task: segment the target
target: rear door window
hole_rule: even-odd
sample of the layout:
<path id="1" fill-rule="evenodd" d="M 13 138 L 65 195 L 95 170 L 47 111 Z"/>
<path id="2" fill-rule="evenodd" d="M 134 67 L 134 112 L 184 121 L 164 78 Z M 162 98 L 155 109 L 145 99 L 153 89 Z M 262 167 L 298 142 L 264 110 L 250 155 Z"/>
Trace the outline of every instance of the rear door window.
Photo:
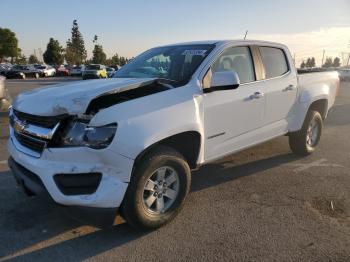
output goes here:
<path id="1" fill-rule="evenodd" d="M 284 51 L 282 49 L 271 47 L 260 47 L 260 52 L 265 70 L 265 77 L 266 79 L 281 76 L 288 72 L 289 70 L 288 65 Z"/>

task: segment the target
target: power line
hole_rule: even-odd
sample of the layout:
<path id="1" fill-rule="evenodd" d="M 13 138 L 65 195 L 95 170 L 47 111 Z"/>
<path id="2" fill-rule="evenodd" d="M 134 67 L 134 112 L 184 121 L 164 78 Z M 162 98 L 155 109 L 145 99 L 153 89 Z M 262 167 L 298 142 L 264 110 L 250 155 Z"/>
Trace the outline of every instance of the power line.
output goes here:
<path id="1" fill-rule="evenodd" d="M 246 39 L 248 32 L 248 30 L 246 30 L 244 38 L 244 41 Z"/>

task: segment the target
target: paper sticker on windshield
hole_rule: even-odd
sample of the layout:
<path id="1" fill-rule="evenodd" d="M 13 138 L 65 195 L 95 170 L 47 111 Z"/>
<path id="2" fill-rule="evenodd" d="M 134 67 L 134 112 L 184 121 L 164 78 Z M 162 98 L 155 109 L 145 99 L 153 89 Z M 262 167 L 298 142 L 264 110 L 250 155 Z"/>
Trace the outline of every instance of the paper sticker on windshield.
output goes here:
<path id="1" fill-rule="evenodd" d="M 186 55 L 199 56 L 204 56 L 207 50 L 185 50 L 182 54 L 182 55 Z"/>

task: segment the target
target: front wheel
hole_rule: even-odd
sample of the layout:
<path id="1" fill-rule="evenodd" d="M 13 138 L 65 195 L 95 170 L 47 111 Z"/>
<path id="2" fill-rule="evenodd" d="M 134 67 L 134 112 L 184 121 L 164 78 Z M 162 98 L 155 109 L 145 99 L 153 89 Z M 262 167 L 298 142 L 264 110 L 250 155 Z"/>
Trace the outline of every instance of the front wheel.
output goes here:
<path id="1" fill-rule="evenodd" d="M 132 226 L 139 229 L 155 229 L 171 221 L 179 212 L 190 189 L 191 179 L 190 169 L 187 163 L 184 159 L 182 155 L 172 148 L 164 147 L 160 147 L 155 150 L 145 155 L 136 167 L 132 177 L 121 208 L 122 214 L 128 223 Z"/>
<path id="2" fill-rule="evenodd" d="M 289 144 L 292 151 L 296 154 L 301 156 L 305 156 L 310 154 L 314 152 L 316 147 L 318 144 L 322 133 L 323 123 L 322 117 L 319 112 L 310 110 L 307 114 L 303 124 L 302 129 L 289 135 Z"/>

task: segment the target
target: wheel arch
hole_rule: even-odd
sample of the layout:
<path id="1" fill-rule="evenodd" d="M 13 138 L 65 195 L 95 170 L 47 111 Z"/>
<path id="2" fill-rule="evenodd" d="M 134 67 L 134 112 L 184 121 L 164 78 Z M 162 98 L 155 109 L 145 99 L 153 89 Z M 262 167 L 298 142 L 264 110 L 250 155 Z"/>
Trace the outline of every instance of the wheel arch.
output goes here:
<path id="1" fill-rule="evenodd" d="M 307 111 L 313 110 L 319 112 L 321 114 L 323 121 L 326 117 L 328 112 L 328 99 L 324 98 L 323 98 L 316 100 L 311 103 Z"/>
<path id="2" fill-rule="evenodd" d="M 185 158 L 189 165 L 191 169 L 196 168 L 197 166 L 197 161 L 199 157 L 200 153 L 201 145 L 201 134 L 197 131 L 187 131 L 185 132 L 179 133 L 168 137 L 154 143 L 146 148 L 140 153 L 139 153 L 135 159 L 134 166 L 138 164 L 139 162 L 145 155 L 159 146 L 165 146 L 170 147 L 178 151 Z"/>

